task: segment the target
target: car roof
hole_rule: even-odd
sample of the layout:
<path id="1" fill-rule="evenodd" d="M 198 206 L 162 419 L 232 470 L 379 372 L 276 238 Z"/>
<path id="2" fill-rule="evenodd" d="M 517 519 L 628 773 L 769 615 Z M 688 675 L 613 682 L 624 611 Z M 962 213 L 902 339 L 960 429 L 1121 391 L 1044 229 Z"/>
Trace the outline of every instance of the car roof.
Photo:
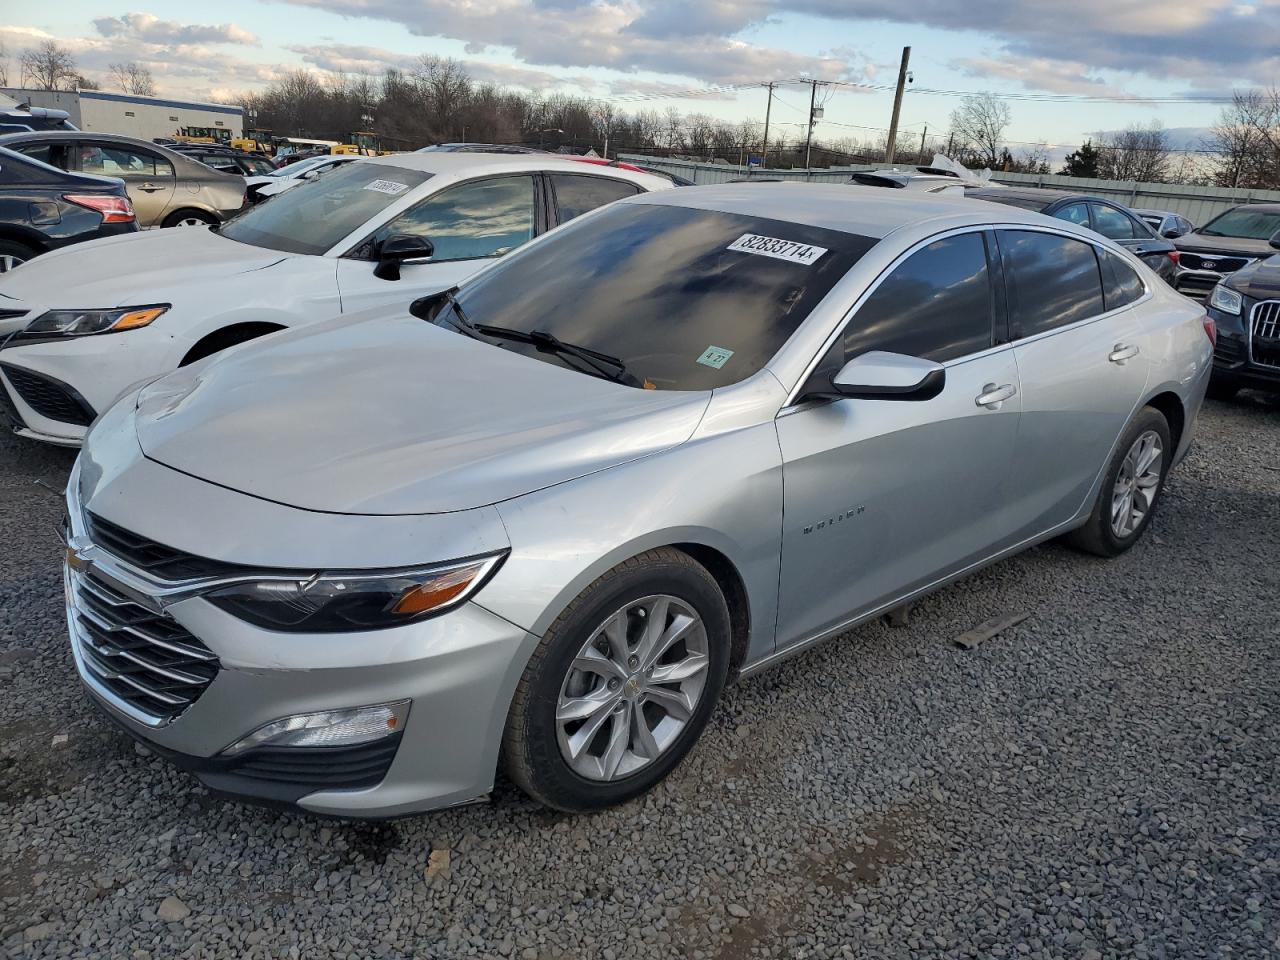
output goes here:
<path id="1" fill-rule="evenodd" d="M 25 141 L 35 139 L 46 141 L 71 140 L 92 140 L 125 144 L 148 149 L 157 152 L 171 161 L 176 160 L 193 165 L 197 168 L 205 166 L 198 161 L 167 145 L 157 144 L 152 141 L 123 135 L 81 130 L 65 130 L 48 131 L 36 130 L 34 131 L 0 135 L 0 146 L 4 146 L 11 142 Z"/>
<path id="2" fill-rule="evenodd" d="M 879 239 L 906 225 L 943 218 L 976 224 L 993 223 L 1022 223 L 1043 225 L 1049 221 L 1038 213 L 983 202 L 961 196 L 856 185 L 781 181 L 697 186 L 628 198 L 618 202 L 670 205 L 779 220 Z M 1057 228 L 1066 225 L 1052 220 Z"/>
<path id="3" fill-rule="evenodd" d="M 640 183 L 660 182 L 665 186 L 670 186 L 670 180 L 653 174 L 632 172 L 623 168 L 586 163 L 553 154 L 497 154 L 440 151 L 424 153 L 402 153 L 362 159 L 364 162 L 430 173 L 434 175 L 447 175 L 472 177 L 493 174 L 542 171 L 612 177 Z"/>

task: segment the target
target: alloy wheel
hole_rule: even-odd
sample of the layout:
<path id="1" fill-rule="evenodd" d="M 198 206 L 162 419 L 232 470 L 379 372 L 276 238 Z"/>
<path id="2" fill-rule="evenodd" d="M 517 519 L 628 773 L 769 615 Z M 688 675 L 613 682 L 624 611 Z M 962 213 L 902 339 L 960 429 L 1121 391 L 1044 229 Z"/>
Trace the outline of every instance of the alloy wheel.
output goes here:
<path id="1" fill-rule="evenodd" d="M 556 707 L 557 738 L 563 758 L 576 774 L 593 781 L 614 781 L 629 776 L 661 757 L 676 741 L 695 713 L 708 677 L 710 663 L 707 631 L 701 617 L 684 602 L 670 595 L 653 595 L 629 603 L 600 623 L 576 655 L 561 688 Z"/>
<path id="2" fill-rule="evenodd" d="M 13 255 L 0 255 L 0 274 L 6 273 L 14 269 L 25 262 L 24 258 Z"/>
<path id="3" fill-rule="evenodd" d="M 207 221 L 198 217 L 188 216 L 177 221 L 176 226 L 183 227 L 206 226 Z"/>
<path id="4" fill-rule="evenodd" d="M 1122 539 L 1131 536 L 1141 525 L 1153 506 L 1162 479 L 1163 445 L 1160 436 L 1154 431 L 1148 430 L 1140 435 L 1131 446 L 1123 461 L 1113 489 L 1111 516 L 1111 528 L 1114 535 Z"/>

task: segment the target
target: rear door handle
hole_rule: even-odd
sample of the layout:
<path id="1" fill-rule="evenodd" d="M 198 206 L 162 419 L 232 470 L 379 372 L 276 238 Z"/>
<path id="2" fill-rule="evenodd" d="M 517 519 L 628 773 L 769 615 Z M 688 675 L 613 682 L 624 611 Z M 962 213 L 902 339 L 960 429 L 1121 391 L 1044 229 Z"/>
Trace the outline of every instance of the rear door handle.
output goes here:
<path id="1" fill-rule="evenodd" d="M 1015 386 L 1011 384 L 997 385 L 993 383 L 984 384 L 983 391 L 975 400 L 975 405 L 994 410 L 999 409 L 1002 403 L 1015 395 L 1017 391 Z"/>
<path id="2" fill-rule="evenodd" d="M 1110 362 L 1122 365 L 1128 360 L 1138 355 L 1140 351 L 1138 345 L 1129 345 L 1116 343 L 1108 357 Z"/>
<path id="3" fill-rule="evenodd" d="M 164 188 L 150 183 L 143 183 L 137 188 L 144 192 L 155 192 Z"/>

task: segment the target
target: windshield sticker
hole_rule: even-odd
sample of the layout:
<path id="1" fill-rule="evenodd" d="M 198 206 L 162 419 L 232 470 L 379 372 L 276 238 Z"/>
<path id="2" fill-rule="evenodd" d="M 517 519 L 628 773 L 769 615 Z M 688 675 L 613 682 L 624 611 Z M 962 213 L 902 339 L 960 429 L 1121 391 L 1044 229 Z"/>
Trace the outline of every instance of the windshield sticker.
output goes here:
<path id="1" fill-rule="evenodd" d="M 699 358 L 698 357 L 696 362 L 716 369 L 721 369 L 724 365 L 732 356 L 734 351 L 714 346 L 709 346 Z"/>
<path id="2" fill-rule="evenodd" d="M 394 196 L 408 189 L 408 185 L 394 181 L 380 179 L 371 182 L 362 188 L 365 190 L 370 190 Z"/>
<path id="3" fill-rule="evenodd" d="M 804 265 L 811 265 L 827 252 L 827 248 L 760 235 L 744 234 L 728 246 L 727 250 L 755 254 Z"/>

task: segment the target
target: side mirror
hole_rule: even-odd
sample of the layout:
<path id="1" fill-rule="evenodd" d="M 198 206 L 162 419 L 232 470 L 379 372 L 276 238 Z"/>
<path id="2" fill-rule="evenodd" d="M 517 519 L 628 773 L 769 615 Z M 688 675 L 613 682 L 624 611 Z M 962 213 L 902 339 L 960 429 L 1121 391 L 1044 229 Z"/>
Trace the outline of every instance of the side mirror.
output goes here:
<path id="1" fill-rule="evenodd" d="M 1166 239 L 1175 239 L 1183 235 L 1184 232 L 1176 227 L 1172 227 L 1161 231 L 1161 236 Z"/>
<path id="2" fill-rule="evenodd" d="M 1274 249 L 1280 250 L 1280 231 L 1276 231 L 1269 239 L 1269 245 Z"/>
<path id="3" fill-rule="evenodd" d="M 395 281 L 400 279 L 400 265 L 407 261 L 426 259 L 433 255 L 433 244 L 422 236 L 402 235 L 393 235 L 382 241 L 377 250 L 378 262 L 373 272 L 375 277 L 384 280 Z"/>
<path id="4" fill-rule="evenodd" d="M 804 391 L 807 397 L 849 398 L 909 401 L 924 401 L 936 397 L 945 385 L 946 369 L 939 363 L 915 357 L 882 351 L 870 351 L 851 360 L 826 384 L 814 383 L 811 389 Z"/>

